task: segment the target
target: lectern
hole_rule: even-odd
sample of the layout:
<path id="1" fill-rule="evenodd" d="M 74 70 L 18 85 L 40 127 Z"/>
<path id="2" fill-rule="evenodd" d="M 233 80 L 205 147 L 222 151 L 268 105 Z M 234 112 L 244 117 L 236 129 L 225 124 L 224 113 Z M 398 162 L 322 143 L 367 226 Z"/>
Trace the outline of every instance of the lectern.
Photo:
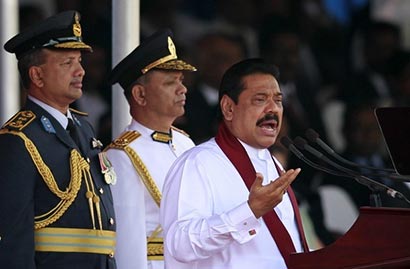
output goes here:
<path id="1" fill-rule="evenodd" d="M 362 207 L 358 218 L 346 234 L 337 240 L 332 244 L 321 249 L 306 253 L 297 253 L 291 254 L 288 269 L 371 269 L 410 269 L 410 209 Z"/>

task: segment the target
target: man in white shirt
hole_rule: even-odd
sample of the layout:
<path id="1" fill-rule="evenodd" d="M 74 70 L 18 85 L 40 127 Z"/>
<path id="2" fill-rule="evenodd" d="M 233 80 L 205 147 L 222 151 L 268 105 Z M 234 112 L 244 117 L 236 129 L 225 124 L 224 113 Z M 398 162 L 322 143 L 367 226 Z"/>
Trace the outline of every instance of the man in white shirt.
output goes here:
<path id="1" fill-rule="evenodd" d="M 111 82 L 120 84 L 129 103 L 132 120 L 123 133 L 110 144 L 107 151 L 108 157 L 116 171 L 117 177 L 117 183 L 111 187 L 117 216 L 117 239 L 116 254 L 118 269 L 141 269 L 148 268 L 159 269 L 164 268 L 162 238 L 162 229 L 159 223 L 159 208 L 161 197 L 161 190 L 167 171 L 176 158 L 186 150 L 195 145 L 186 133 L 173 127 L 173 123 L 176 118 L 183 115 L 187 89 L 183 84 L 185 71 L 196 71 L 194 67 L 177 58 L 175 45 L 172 40 L 172 32 L 166 29 L 157 32 L 146 39 L 114 68 L 111 74 Z"/>
<path id="2" fill-rule="evenodd" d="M 286 268 L 290 253 L 295 252 L 307 251 L 308 247 L 304 236 L 297 204 L 290 184 L 300 172 L 300 168 L 284 171 L 276 159 L 272 157 L 268 149 L 275 141 L 280 130 L 283 112 L 281 92 L 277 80 L 278 73 L 276 67 L 259 59 L 248 59 L 234 65 L 226 71 L 221 83 L 219 97 L 220 109 L 219 113 L 220 123 L 216 137 L 184 153 L 173 165 L 168 172 L 164 185 L 160 216 L 164 232 L 164 251 L 166 268 L 191 269 L 233 268 L 238 269 L 244 268 L 273 269 Z"/>

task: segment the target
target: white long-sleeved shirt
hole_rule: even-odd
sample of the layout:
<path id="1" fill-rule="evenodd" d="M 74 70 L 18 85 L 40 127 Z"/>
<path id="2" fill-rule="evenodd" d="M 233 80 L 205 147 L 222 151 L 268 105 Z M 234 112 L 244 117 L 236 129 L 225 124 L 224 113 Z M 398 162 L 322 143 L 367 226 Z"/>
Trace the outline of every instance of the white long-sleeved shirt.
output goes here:
<path id="1" fill-rule="evenodd" d="M 117 175 L 117 183 L 111 186 L 114 202 L 117 224 L 117 229 L 116 260 L 118 269 L 164 269 L 163 261 L 152 260 L 147 261 L 147 238 L 159 226 L 159 208 L 149 193 L 126 153 L 122 150 L 116 149 L 108 149 L 107 155 L 113 166 Z M 190 138 L 178 131 L 172 130 L 172 143 L 167 144 L 155 141 L 150 137 L 154 131 L 133 120 L 131 124 L 127 127 L 125 131 L 133 130 L 139 132 L 141 135 L 129 145 L 140 157 L 151 175 L 160 191 L 161 191 L 165 176 L 169 168 L 174 161 L 179 156 L 186 150 L 194 146 L 194 144 Z M 157 236 L 162 237 L 162 232 Z"/>
<path id="2" fill-rule="evenodd" d="M 160 212 L 161 224 L 163 225 L 165 238 L 164 245 L 165 265 L 167 269 L 247 269 L 251 268 L 266 269 L 279 269 L 286 268 L 284 261 L 269 231 L 262 218 L 256 219 L 247 203 L 249 192 L 243 180 L 235 168 L 213 139 L 183 153 L 171 167 L 164 183 L 163 196 Z M 263 174 L 265 184 L 278 178 L 278 173 L 268 149 L 259 150 L 242 143 L 256 171 Z M 297 252 L 302 252 L 302 247 L 292 206 L 288 194 L 285 194 L 281 203 L 277 205 L 274 209 L 288 231 L 295 246 Z"/>

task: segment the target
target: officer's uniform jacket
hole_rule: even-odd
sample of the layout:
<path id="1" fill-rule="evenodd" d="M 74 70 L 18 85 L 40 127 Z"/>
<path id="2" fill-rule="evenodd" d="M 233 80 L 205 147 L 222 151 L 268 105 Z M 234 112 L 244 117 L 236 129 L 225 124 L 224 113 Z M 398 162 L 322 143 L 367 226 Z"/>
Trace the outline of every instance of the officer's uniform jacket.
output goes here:
<path id="1" fill-rule="evenodd" d="M 195 145 L 192 141 L 182 130 L 171 128 L 172 139 L 165 137 L 156 137 L 154 130 L 148 128 L 133 120 L 124 132 L 108 146 L 107 154 L 117 174 L 117 183 L 111 186 L 117 219 L 117 253 L 116 257 L 118 268 L 135 268 L 142 269 L 147 268 L 154 269 L 163 268 L 162 228 L 159 224 L 159 204 L 162 195 L 161 190 L 167 171 L 178 156 Z"/>
<path id="2" fill-rule="evenodd" d="M 80 140 L 83 150 L 82 156 L 78 153 L 79 149 L 67 132 L 55 118 L 40 106 L 28 99 L 25 107 L 2 127 L 0 134 L 0 268 L 48 268 L 52 269 L 79 268 L 96 269 L 115 268 L 114 251 L 112 244 L 115 240 L 115 222 L 112 195 L 109 186 L 104 179 L 98 155 L 102 146 L 95 136 L 91 125 L 85 120 L 85 116 L 71 110 L 72 116 L 80 134 Z M 86 233 L 72 235 L 71 231 L 80 229 Z M 85 196 L 92 193 L 91 203 Z M 53 230 L 58 227 L 67 229 Z M 70 169 L 70 158 L 73 163 Z M 104 229 L 108 234 L 102 234 Z"/>

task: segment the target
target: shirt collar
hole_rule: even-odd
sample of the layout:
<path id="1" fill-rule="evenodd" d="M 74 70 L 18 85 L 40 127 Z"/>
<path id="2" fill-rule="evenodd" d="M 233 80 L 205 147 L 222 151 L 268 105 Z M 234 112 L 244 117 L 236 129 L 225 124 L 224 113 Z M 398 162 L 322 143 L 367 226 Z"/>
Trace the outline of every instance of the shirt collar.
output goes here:
<path id="1" fill-rule="evenodd" d="M 268 149 L 261 149 L 255 148 L 249 145 L 238 139 L 239 141 L 242 145 L 250 158 L 253 159 L 253 158 L 261 160 L 268 160 L 272 158 Z"/>
<path id="2" fill-rule="evenodd" d="M 28 97 L 31 101 L 35 103 L 41 107 L 54 117 L 61 125 L 64 129 L 66 128 L 68 124 L 68 120 L 67 117 L 70 118 L 72 118 L 71 112 L 68 110 L 67 111 L 67 115 L 65 115 L 58 110 L 45 103 L 34 97 L 30 95 Z"/>

